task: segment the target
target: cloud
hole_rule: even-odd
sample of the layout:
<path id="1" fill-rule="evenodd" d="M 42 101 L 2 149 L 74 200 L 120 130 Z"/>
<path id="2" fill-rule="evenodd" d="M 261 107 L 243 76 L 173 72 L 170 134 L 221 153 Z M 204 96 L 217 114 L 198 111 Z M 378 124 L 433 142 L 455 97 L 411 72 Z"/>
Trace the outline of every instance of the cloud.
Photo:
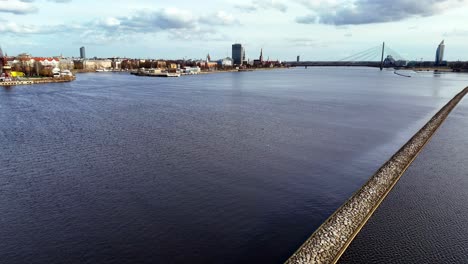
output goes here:
<path id="1" fill-rule="evenodd" d="M 301 37 L 299 38 L 289 38 L 288 41 L 289 42 L 294 46 L 301 47 L 324 47 L 328 46 L 328 44 L 321 41 L 322 40 L 311 38 L 305 38 Z"/>
<path id="2" fill-rule="evenodd" d="M 150 12 L 140 12 L 135 15 L 124 17 L 112 17 L 96 20 L 91 26 L 102 29 L 123 32 L 152 33 L 163 30 L 196 28 L 200 22 L 200 18 L 196 17 L 189 11 L 173 8 L 168 8 Z"/>
<path id="3" fill-rule="evenodd" d="M 234 16 L 223 11 L 219 11 L 214 14 L 201 17 L 199 21 L 202 23 L 212 25 L 236 25 L 240 24 L 240 21 L 235 18 Z"/>
<path id="4" fill-rule="evenodd" d="M 10 13 L 19 15 L 26 14 L 34 13 L 38 11 L 37 7 L 36 7 L 27 1 L 13 0 L 0 0 L 0 12 L 5 13 Z"/>
<path id="5" fill-rule="evenodd" d="M 225 41 L 229 39 L 227 35 L 219 33 L 218 31 L 213 29 L 208 29 L 197 28 L 193 29 L 177 29 L 168 31 L 169 37 L 171 39 L 177 40 L 192 41 L 198 40 L 209 41 Z"/>
<path id="6" fill-rule="evenodd" d="M 36 13 L 39 9 L 32 3 L 36 1 L 34 0 L 0 0 L 0 13 L 9 13 L 19 15 L 23 15 L 27 14 Z M 59 3 L 64 3 L 71 2 L 71 0 L 47 0 L 49 1 Z"/>
<path id="7" fill-rule="evenodd" d="M 25 24 L 19 24 L 13 21 L 9 21 L 0 19 L 0 33 L 7 34 L 15 34 L 13 35 L 22 34 L 51 34 L 61 32 L 66 32 L 73 28 L 63 25 L 49 25 L 45 27 L 41 26 Z"/>
<path id="8" fill-rule="evenodd" d="M 164 33 L 171 39 L 184 40 L 210 40 L 217 41 L 230 39 L 216 29 L 220 26 L 226 26 L 240 24 L 240 22 L 231 15 L 223 11 L 219 11 L 211 14 L 202 16 L 194 15 L 192 12 L 181 9 L 173 8 L 167 8 L 154 11 L 141 11 L 132 15 L 126 16 L 105 17 L 86 22 L 79 24 L 74 23 L 65 25 L 49 25 L 45 24 L 29 25 L 0 19 L 0 33 L 8 34 L 43 35 L 54 34 L 78 36 L 80 40 L 89 44 L 103 45 L 120 41 L 129 41 L 145 35 Z M 24 0 L 31 2 L 34 0 Z"/>
<path id="9" fill-rule="evenodd" d="M 46 0 L 50 2 L 63 3 L 67 3 L 73 1 L 71 0 Z M 35 0 L 19 0 L 19 1 L 27 3 L 31 3 L 37 1 Z M 5 0 L 7 1 L 9 0 Z"/>
<path id="10" fill-rule="evenodd" d="M 462 38 L 468 37 L 468 30 L 464 29 L 454 29 L 448 32 L 446 32 L 442 35 L 445 37 L 464 37 Z"/>
<path id="11" fill-rule="evenodd" d="M 226 36 L 219 33 L 215 28 L 218 26 L 235 25 L 241 23 L 231 15 L 223 11 L 219 11 L 213 14 L 201 16 L 196 16 L 189 11 L 175 8 L 168 8 L 150 12 L 139 12 L 135 15 L 124 17 L 109 17 L 96 20 L 86 25 L 87 30 L 81 33 L 81 39 L 91 39 L 89 43 L 96 44 L 103 44 L 115 41 L 124 40 L 133 35 L 144 34 L 166 33 L 170 39 L 185 40 L 227 40 Z"/>
<path id="12" fill-rule="evenodd" d="M 286 12 L 288 8 L 288 6 L 282 2 L 277 0 L 259 0 L 257 1 L 252 1 L 251 3 L 247 4 L 238 4 L 234 6 L 236 8 L 244 12 L 254 12 L 266 10 L 270 9 L 282 12 Z"/>
<path id="13" fill-rule="evenodd" d="M 311 10 L 311 14 L 295 18 L 297 23 L 308 24 L 315 23 L 337 25 L 354 25 L 380 23 L 404 20 L 411 17 L 424 17 L 436 15 L 448 9 L 456 7 L 462 4 L 466 4 L 468 0 L 429 0 L 425 1 L 403 0 L 346 0 L 342 1 L 334 0 L 300 0 L 298 1 Z"/>

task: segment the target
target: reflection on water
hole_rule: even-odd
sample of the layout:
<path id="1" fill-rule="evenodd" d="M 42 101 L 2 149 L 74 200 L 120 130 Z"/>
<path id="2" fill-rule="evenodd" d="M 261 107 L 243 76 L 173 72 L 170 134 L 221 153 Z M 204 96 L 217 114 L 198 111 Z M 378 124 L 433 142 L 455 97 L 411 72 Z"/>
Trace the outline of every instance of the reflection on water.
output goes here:
<path id="1" fill-rule="evenodd" d="M 0 259 L 6 263 L 41 263 L 78 262 L 106 263 L 115 262 L 156 263 L 281 263 L 386 160 L 445 103 L 466 84 L 466 76 L 446 74 L 436 78 L 431 74 L 422 73 L 410 78 L 401 78 L 389 71 L 360 68 L 311 68 L 240 73 L 211 74 L 170 79 L 145 78 L 121 74 L 83 74 L 73 83 L 15 87 L 11 90 L 0 89 L 0 143 L 3 150 L 0 154 L 0 209 L 2 213 L 0 235 Z"/>
<path id="2" fill-rule="evenodd" d="M 11 91 L 12 90 L 12 86 L 2 86 L 5 91 Z"/>

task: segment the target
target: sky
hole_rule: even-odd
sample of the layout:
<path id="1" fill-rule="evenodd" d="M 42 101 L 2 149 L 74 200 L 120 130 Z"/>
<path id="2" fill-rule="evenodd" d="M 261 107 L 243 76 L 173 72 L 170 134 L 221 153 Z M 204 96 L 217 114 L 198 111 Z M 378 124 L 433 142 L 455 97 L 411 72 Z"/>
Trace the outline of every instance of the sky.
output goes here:
<path id="1" fill-rule="evenodd" d="M 434 60 L 437 45 L 445 39 L 445 60 L 468 60 L 468 0 L 255 0 L 157 0 L 0 0 L 0 45 L 6 54 L 15 55 L 24 52 L 37 56 L 79 56 L 79 48 L 85 45 L 87 57 L 120 57 L 174 59 L 198 59 L 210 54 L 211 58 L 223 58 L 231 55 L 231 44 L 240 42 L 246 47 L 246 58 L 257 59 L 263 47 L 265 59 L 292 61 L 300 54 L 302 60 L 339 60 L 356 53 L 379 45 L 383 42 L 408 60 Z"/>

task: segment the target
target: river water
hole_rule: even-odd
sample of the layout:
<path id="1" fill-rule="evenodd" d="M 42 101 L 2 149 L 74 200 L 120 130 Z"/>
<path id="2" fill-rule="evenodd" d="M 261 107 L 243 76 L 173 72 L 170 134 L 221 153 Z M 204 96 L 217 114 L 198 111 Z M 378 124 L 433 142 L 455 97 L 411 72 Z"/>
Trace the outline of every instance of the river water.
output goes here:
<path id="1" fill-rule="evenodd" d="M 280 263 L 287 259 L 325 219 L 355 191 L 442 106 L 468 83 L 468 75 L 456 74 L 410 73 L 414 77 L 408 78 L 370 68 L 300 68 L 268 71 L 210 74 L 169 79 L 138 77 L 120 73 L 102 73 L 82 74 L 72 83 L 21 86 L 0 90 L 0 263 Z"/>
<path id="2" fill-rule="evenodd" d="M 468 141 L 465 136 L 468 129 L 468 98 L 465 96 L 447 118 L 405 173 L 350 245 L 339 261 L 340 264 L 365 263 L 455 263 L 468 264 L 468 205 L 468 166 L 467 159 Z"/>

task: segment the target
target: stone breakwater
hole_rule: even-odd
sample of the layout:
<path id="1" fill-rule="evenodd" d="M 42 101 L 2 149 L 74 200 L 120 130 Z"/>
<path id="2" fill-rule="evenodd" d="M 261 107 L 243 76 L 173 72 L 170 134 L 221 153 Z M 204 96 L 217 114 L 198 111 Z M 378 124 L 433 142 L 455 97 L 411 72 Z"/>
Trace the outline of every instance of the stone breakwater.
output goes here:
<path id="1" fill-rule="evenodd" d="M 357 234 L 388 194 L 399 179 L 452 110 L 468 92 L 468 87 L 467 87 L 446 104 L 440 111 L 436 113 L 426 125 L 422 128 L 395 154 L 349 199 L 315 231 L 312 235 L 285 263 L 290 264 L 317 263 L 336 263 Z"/>

